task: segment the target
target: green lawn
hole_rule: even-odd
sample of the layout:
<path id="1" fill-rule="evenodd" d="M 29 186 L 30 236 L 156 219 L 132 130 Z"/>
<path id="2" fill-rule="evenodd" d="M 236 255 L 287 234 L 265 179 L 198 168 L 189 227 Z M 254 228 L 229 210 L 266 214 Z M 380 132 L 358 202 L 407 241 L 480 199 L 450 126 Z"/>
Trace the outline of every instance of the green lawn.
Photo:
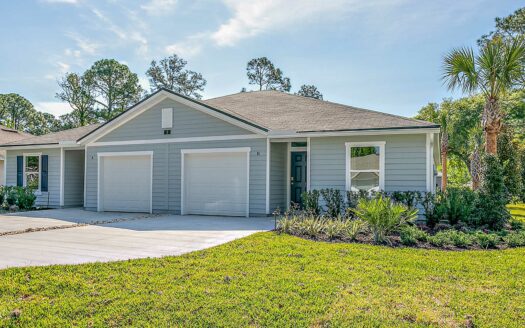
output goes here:
<path id="1" fill-rule="evenodd" d="M 525 248 L 500 251 L 466 251 L 460 252 L 384 247 L 354 244 L 334 244 L 315 242 L 269 232 L 258 234 L 221 246 L 183 256 L 99 264 L 11 269 L 0 271 L 0 326 L 74 325 L 85 326 L 167 326 L 271 326 L 275 327 L 326 326 L 463 326 L 472 323 L 477 327 L 522 327 L 525 320 Z M 18 319 L 13 319 L 11 314 L 16 308 L 22 312 Z"/>

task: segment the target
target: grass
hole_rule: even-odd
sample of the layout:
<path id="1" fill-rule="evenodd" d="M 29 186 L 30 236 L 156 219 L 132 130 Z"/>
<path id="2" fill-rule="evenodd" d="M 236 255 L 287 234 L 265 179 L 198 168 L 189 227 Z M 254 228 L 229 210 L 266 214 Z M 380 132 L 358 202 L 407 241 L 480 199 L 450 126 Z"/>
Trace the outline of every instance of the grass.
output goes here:
<path id="1" fill-rule="evenodd" d="M 0 271 L 0 326 L 202 326 L 256 327 L 345 326 L 434 326 L 519 327 L 525 320 L 525 248 L 500 251 L 468 251 L 458 252 L 375 246 L 369 245 L 316 242 L 269 232 L 258 234 L 217 247 L 183 256 L 70 266 L 16 268 Z M 19 310 L 20 316 L 12 315 Z"/>
<path id="2" fill-rule="evenodd" d="M 525 222 L 525 204 L 508 204 L 507 207 L 514 218 L 520 221 Z"/>

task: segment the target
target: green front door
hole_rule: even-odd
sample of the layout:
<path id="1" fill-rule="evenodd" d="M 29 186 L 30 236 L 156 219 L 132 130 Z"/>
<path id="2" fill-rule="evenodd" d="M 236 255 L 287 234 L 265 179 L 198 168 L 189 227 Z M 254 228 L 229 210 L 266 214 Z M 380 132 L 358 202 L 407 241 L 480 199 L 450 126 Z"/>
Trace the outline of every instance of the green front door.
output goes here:
<path id="1" fill-rule="evenodd" d="M 291 170 L 290 179 L 291 187 L 290 189 L 291 193 L 290 198 L 291 202 L 301 204 L 301 194 L 306 191 L 307 185 L 307 151 L 295 151 L 291 153 Z"/>

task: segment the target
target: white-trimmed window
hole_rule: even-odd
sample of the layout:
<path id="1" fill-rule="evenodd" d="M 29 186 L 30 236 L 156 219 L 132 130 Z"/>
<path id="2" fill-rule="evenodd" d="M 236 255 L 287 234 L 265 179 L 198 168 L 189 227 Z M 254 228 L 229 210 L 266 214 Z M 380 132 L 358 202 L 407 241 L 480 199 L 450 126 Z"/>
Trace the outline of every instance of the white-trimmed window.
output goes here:
<path id="1" fill-rule="evenodd" d="M 361 190 L 369 192 L 384 190 L 384 170 L 385 142 L 350 142 L 346 144 L 346 190 L 357 191 Z"/>
<path id="2" fill-rule="evenodd" d="M 24 186 L 36 191 L 41 191 L 41 169 L 42 165 L 41 158 L 41 154 L 24 154 L 23 179 L 23 184 Z"/>

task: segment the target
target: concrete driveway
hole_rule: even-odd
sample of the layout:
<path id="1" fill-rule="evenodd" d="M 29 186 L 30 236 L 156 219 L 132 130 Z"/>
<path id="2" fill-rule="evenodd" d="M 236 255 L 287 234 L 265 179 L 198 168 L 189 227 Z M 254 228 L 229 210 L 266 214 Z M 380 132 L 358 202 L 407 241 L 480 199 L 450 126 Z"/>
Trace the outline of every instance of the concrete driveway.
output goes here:
<path id="1" fill-rule="evenodd" d="M 21 213 L 14 215 L 0 215 L 0 232 L 19 231 L 15 234 L 0 236 L 0 268 L 58 264 L 75 264 L 91 262 L 103 262 L 139 258 L 178 255 L 214 246 L 261 231 L 273 229 L 273 218 L 248 218 L 164 215 L 152 215 L 121 213 L 101 213 L 84 211 L 79 209 L 62 209 Z M 24 232 L 20 230 L 45 228 L 53 226 L 53 230 L 30 232 Z M 70 227 L 77 223 L 89 223 L 102 221 L 107 223 Z"/>

